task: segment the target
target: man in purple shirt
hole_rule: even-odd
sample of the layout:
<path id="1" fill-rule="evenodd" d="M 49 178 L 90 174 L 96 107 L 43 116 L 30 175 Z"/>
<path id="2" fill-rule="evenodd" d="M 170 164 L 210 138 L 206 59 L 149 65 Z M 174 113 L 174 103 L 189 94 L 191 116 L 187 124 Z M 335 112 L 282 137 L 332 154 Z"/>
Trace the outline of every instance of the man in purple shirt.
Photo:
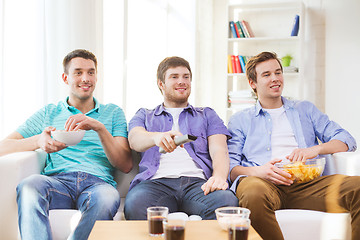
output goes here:
<path id="1" fill-rule="evenodd" d="M 159 65 L 157 72 L 157 84 L 164 98 L 164 103 L 151 110 L 141 108 L 129 122 L 129 141 L 131 148 L 141 153 L 142 159 L 139 165 L 139 173 L 132 182 L 125 203 L 125 217 L 132 220 L 147 219 L 147 207 L 154 206 L 165 206 L 169 208 L 169 212 L 183 211 L 189 215 L 199 215 L 204 219 L 215 219 L 214 209 L 225 206 L 238 206 L 238 201 L 236 197 L 228 188 L 227 178 L 229 171 L 229 159 L 226 141 L 230 134 L 220 118 L 211 108 L 196 108 L 187 103 L 191 90 L 191 82 L 192 76 L 189 64 L 186 60 L 179 57 L 170 57 L 164 59 Z M 198 137 L 195 141 L 178 146 L 174 142 L 174 138 L 187 134 Z M 159 147 L 165 150 L 165 153 L 159 153 Z"/>

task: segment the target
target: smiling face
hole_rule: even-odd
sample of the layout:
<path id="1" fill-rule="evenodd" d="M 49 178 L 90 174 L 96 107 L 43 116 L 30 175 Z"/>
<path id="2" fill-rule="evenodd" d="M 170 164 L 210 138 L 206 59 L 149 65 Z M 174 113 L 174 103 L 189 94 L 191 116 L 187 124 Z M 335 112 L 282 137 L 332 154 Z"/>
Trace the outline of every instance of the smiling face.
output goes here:
<path id="1" fill-rule="evenodd" d="M 69 96 L 70 100 L 77 101 L 85 101 L 91 99 L 92 100 L 94 90 L 97 82 L 96 69 L 94 61 L 89 59 L 85 59 L 80 57 L 72 58 L 69 64 L 68 69 L 68 73 L 63 73 L 62 77 L 64 82 L 70 87 L 70 92 Z"/>
<path id="2" fill-rule="evenodd" d="M 282 106 L 281 95 L 283 90 L 284 84 L 283 74 L 281 67 L 279 63 L 276 59 L 271 59 L 257 64 L 255 68 L 256 72 L 256 82 L 250 79 L 249 83 L 252 88 L 256 90 L 257 95 L 262 107 L 267 108 L 277 108 Z"/>
<path id="3" fill-rule="evenodd" d="M 191 92 L 191 76 L 190 72 L 185 66 L 179 66 L 174 68 L 169 68 L 166 72 L 164 81 L 158 80 L 158 85 L 164 97 L 164 103 L 165 107 L 176 108 L 186 107 L 188 104 L 188 98 Z"/>

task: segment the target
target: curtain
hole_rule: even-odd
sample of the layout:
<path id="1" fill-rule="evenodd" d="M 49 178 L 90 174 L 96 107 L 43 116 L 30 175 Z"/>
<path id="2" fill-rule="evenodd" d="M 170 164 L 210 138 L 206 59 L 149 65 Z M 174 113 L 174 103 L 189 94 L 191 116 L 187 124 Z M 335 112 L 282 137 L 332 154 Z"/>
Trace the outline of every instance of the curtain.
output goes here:
<path id="1" fill-rule="evenodd" d="M 69 52 L 76 48 L 85 48 L 95 53 L 99 57 L 102 52 L 102 20 L 102 10 L 101 5 L 102 1 L 90 0 L 1 0 L 1 16 L 0 69 L 0 135 L 1 139 L 5 137 L 12 132 L 32 114 L 46 104 L 51 103 L 56 103 L 67 96 L 67 89 L 61 78 L 63 57 Z M 101 83 L 97 90 L 101 93 Z"/>
<path id="2" fill-rule="evenodd" d="M 189 61 L 195 74 L 195 9 L 196 1 L 190 0 L 177 1 L 173 0 L 62 0 L 0 0 L 0 140 L 11 133 L 31 115 L 46 104 L 61 101 L 68 95 L 68 89 L 61 79 L 62 69 L 62 61 L 65 55 L 76 48 L 83 48 L 91 51 L 98 57 L 98 80 L 95 97 L 102 102 L 107 103 L 112 102 L 123 108 L 128 120 L 134 115 L 138 108 L 143 107 L 151 108 L 162 102 L 162 96 L 156 85 L 156 70 L 160 61 L 166 57 L 175 55 L 183 57 Z M 194 99 L 194 91 L 190 98 Z"/>

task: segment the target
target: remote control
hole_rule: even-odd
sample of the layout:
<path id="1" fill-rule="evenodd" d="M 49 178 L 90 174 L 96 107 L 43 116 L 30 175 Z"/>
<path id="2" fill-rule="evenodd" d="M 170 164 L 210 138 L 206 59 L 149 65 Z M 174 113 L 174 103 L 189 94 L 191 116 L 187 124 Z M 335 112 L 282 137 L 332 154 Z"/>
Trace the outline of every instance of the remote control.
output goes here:
<path id="1" fill-rule="evenodd" d="M 174 138 L 174 141 L 176 145 L 177 146 L 193 141 L 197 139 L 197 137 L 192 135 L 186 134 L 187 135 L 179 136 Z M 160 146 L 159 151 L 161 153 L 166 153 Z"/>

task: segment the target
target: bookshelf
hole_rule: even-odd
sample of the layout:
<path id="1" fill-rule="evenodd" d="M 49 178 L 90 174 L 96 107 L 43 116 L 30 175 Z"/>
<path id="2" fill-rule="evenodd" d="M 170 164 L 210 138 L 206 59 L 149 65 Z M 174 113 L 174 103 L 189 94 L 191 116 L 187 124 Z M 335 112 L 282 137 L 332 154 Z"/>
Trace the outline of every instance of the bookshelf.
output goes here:
<path id="1" fill-rule="evenodd" d="M 295 99 L 301 99 L 303 94 L 301 85 L 303 77 L 303 56 L 302 58 L 303 46 L 304 6 L 302 2 L 279 2 L 266 3 L 268 2 L 234 4 L 229 3 L 227 9 L 228 28 L 227 43 L 227 55 L 253 56 L 263 51 L 275 52 L 280 59 L 289 53 L 293 58 L 290 65 L 292 67 L 296 67 L 298 71 L 284 72 L 285 86 L 283 96 Z M 247 96 L 247 92 L 252 92 L 244 73 L 229 73 L 227 70 L 227 97 L 226 102 L 227 106 L 226 119 L 228 122 L 230 116 L 235 112 L 249 106 L 249 98 L 244 97 L 244 104 L 238 99 L 234 101 L 233 95 L 242 95 Z M 234 38 L 234 37 L 229 25 L 230 21 L 238 22 L 243 20 L 247 21 L 255 37 L 245 38 Z M 300 26 L 298 36 L 291 36 L 291 33 L 296 15 L 300 16 Z"/>

